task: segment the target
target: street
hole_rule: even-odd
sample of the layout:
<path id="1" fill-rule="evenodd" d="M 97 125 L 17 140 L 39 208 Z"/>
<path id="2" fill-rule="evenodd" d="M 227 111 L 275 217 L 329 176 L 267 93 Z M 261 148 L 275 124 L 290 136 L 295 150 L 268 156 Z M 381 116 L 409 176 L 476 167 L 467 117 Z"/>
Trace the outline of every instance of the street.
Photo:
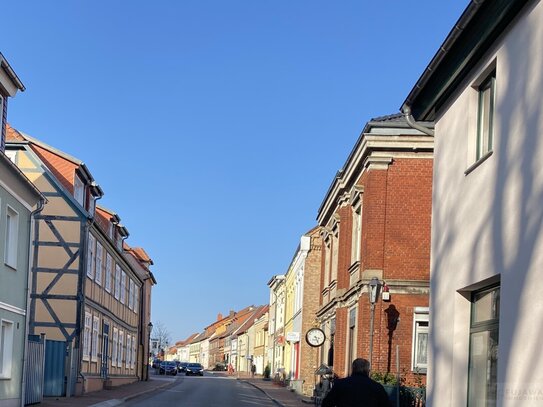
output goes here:
<path id="1" fill-rule="evenodd" d="M 234 378 L 215 375 L 206 372 L 204 377 L 178 376 L 175 385 L 164 390 L 130 401 L 126 405 L 132 407 L 143 407 L 152 405 L 153 407 L 168 406 L 200 407 L 247 406 L 276 406 L 264 393 L 247 383 L 237 380 Z"/>

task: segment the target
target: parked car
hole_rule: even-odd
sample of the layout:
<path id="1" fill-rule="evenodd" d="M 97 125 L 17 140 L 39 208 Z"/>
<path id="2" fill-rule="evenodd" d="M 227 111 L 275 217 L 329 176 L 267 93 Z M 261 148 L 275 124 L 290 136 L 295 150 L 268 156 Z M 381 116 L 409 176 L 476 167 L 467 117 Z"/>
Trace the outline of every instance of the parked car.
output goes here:
<path id="1" fill-rule="evenodd" d="M 219 363 L 216 363 L 215 367 L 212 369 L 215 371 L 227 371 L 227 364 L 223 362 Z"/>
<path id="2" fill-rule="evenodd" d="M 160 359 L 156 358 L 154 360 L 153 358 L 152 364 L 152 368 L 159 368 L 160 365 L 162 361 Z"/>
<path id="3" fill-rule="evenodd" d="M 189 363 L 186 368 L 185 374 L 186 376 L 195 375 L 203 376 L 203 366 L 199 363 Z"/>
<path id="4" fill-rule="evenodd" d="M 169 374 L 173 375 L 177 375 L 177 363 L 172 361 L 165 361 L 160 364 L 159 373 L 159 374 L 163 374 L 167 375 Z"/>
<path id="5" fill-rule="evenodd" d="M 186 368 L 189 363 L 187 362 L 177 362 L 177 366 L 178 372 L 185 372 L 186 370 Z"/>

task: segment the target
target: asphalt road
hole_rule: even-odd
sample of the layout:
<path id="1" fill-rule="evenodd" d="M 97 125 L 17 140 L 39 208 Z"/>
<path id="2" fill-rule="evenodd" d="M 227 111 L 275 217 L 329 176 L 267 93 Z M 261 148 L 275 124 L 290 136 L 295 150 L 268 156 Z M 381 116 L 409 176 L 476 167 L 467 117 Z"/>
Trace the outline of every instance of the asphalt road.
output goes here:
<path id="1" fill-rule="evenodd" d="M 276 407 L 278 406 L 259 390 L 248 384 L 230 377 L 226 377 L 216 376 L 206 372 L 204 377 L 194 376 L 177 376 L 176 384 L 170 388 L 131 401 L 125 404 L 125 406 L 134 407 L 167 407 L 179 406 L 188 407 L 253 407 L 257 406 L 266 407 Z"/>

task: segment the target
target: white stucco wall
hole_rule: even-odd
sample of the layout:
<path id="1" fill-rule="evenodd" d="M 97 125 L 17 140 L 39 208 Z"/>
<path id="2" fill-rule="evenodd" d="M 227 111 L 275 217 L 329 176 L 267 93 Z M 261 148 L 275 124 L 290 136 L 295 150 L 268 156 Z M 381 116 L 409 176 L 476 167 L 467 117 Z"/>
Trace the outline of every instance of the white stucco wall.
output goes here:
<path id="1" fill-rule="evenodd" d="M 457 291 L 496 275 L 501 275 L 501 296 L 498 362 L 498 406 L 543 406 L 543 358 L 541 348 L 543 333 L 543 4 L 535 1 L 517 20 L 466 82 L 463 89 L 438 115 L 436 127 L 432 225 L 430 355 L 428 381 L 428 405 L 436 407 L 466 406 L 469 344 L 470 302 Z M 494 121 L 493 155 L 467 175 L 463 172 L 473 163 L 476 133 L 477 91 L 471 87 L 482 73 L 495 59 L 496 66 L 496 113 Z"/>

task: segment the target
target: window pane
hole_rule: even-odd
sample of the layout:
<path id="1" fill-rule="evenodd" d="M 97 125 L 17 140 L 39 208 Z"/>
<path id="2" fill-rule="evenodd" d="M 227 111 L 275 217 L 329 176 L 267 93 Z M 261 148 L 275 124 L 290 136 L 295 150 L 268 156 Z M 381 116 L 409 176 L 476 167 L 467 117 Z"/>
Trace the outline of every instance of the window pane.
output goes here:
<path id="1" fill-rule="evenodd" d="M 474 294 L 473 305 L 473 323 L 479 323 L 485 321 L 494 320 L 499 318 L 499 301 L 500 297 L 499 293 L 499 288 L 495 288 L 497 289 Z"/>
<path id="2" fill-rule="evenodd" d="M 488 407 L 496 405 L 497 383 L 497 362 L 498 340 L 498 329 L 493 329 L 487 331 L 472 333 L 470 340 L 469 386 L 468 403 L 468 407 Z"/>

